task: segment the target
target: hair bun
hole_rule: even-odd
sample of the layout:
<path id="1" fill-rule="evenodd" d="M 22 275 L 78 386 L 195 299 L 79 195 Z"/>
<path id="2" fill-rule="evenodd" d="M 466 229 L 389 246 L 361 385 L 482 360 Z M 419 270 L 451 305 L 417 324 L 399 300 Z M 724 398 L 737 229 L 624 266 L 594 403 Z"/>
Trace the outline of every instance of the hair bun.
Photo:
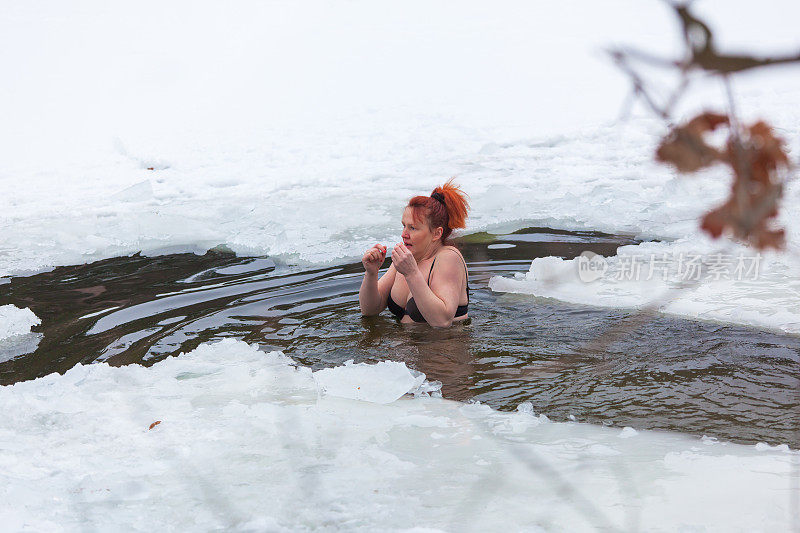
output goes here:
<path id="1" fill-rule="evenodd" d="M 432 198 L 446 205 L 445 199 L 444 195 L 440 192 L 436 191 L 431 194 Z"/>

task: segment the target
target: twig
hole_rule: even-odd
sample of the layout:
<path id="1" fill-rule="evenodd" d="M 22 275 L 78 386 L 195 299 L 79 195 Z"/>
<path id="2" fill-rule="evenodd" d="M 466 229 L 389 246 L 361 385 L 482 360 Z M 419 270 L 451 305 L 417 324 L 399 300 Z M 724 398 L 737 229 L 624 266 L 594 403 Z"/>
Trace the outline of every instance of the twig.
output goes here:
<path id="1" fill-rule="evenodd" d="M 645 84 L 641 77 L 629 66 L 625 54 L 617 50 L 610 51 L 611 56 L 620 69 L 630 77 L 633 87 L 634 93 L 639 96 L 644 100 L 654 113 L 669 123 L 669 116 L 665 110 L 660 107 L 650 95 L 645 88 Z"/>

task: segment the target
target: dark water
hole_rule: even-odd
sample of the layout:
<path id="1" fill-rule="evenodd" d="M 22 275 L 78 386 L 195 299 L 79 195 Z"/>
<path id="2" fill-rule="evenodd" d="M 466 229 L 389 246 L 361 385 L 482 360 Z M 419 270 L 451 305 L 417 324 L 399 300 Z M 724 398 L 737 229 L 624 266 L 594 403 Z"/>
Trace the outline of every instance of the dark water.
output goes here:
<path id="1" fill-rule="evenodd" d="M 630 311 L 586 308 L 528 296 L 493 293 L 486 287 L 491 276 L 528 270 L 532 258 L 551 255 L 571 258 L 588 249 L 608 256 L 631 239 L 595 233 L 573 233 L 534 228 L 503 236 L 473 235 L 459 244 L 469 264 L 471 292 L 470 323 L 436 331 L 425 325 L 400 325 L 386 312 L 380 317 L 362 318 L 358 312 L 357 293 L 363 271 L 360 263 L 324 268 L 305 269 L 275 265 L 269 258 L 240 258 L 220 253 L 118 258 L 13 280 L 0 286 L 0 303 L 31 308 L 44 323 L 33 331 L 43 334 L 33 353 L 15 354 L 13 345 L 0 352 L 0 384 L 5 385 L 100 360 L 116 365 L 139 363 L 148 365 L 215 339 L 232 337 L 259 344 L 265 350 L 279 349 L 313 369 L 352 360 L 371 362 L 389 359 L 402 361 L 443 383 L 443 396 L 458 400 L 476 399 L 502 410 L 511 410 L 524 400 L 556 421 L 573 417 L 592 423 L 673 430 L 737 441 L 799 444 L 797 429 L 800 424 L 800 339 L 744 327 L 696 322 L 665 316 L 647 317 L 610 341 L 607 334 L 630 317 Z"/>

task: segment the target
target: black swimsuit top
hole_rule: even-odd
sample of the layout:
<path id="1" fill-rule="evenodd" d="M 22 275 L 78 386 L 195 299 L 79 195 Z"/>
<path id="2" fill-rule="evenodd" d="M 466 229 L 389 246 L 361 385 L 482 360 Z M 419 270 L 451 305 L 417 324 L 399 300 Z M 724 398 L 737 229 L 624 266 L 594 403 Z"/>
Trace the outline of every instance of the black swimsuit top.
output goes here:
<path id="1" fill-rule="evenodd" d="M 389 311 L 393 313 L 398 319 L 402 319 L 404 315 L 408 315 L 414 322 L 426 322 L 414 301 L 413 297 L 409 299 L 404 308 L 393 300 L 390 293 L 388 297 L 387 304 Z M 467 297 L 468 303 L 465 305 L 459 305 L 455 313 L 454 318 L 466 315 L 468 310 L 469 296 L 468 275 L 465 262 L 465 272 L 467 275 Z M 436 258 L 434 257 L 429 273 L 427 282 L 429 287 L 432 273 Z"/>

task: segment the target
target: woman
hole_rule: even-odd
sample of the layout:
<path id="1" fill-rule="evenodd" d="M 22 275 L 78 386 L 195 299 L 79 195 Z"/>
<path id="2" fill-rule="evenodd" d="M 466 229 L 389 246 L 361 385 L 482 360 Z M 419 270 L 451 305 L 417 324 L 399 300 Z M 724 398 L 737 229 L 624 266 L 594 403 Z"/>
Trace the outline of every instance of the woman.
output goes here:
<path id="1" fill-rule="evenodd" d="M 454 322 L 466 319 L 469 300 L 466 262 L 458 250 L 446 242 L 453 229 L 464 228 L 468 207 L 465 194 L 450 181 L 435 189 L 430 197 L 416 196 L 410 200 L 402 216 L 402 242 L 395 246 L 392 253 L 392 264 L 386 273 L 378 280 L 378 272 L 386 257 L 387 247 L 377 244 L 368 250 L 361 259 L 366 272 L 358 295 L 363 316 L 377 315 L 386 307 L 404 323 L 425 322 L 436 327 L 448 327 Z"/>

